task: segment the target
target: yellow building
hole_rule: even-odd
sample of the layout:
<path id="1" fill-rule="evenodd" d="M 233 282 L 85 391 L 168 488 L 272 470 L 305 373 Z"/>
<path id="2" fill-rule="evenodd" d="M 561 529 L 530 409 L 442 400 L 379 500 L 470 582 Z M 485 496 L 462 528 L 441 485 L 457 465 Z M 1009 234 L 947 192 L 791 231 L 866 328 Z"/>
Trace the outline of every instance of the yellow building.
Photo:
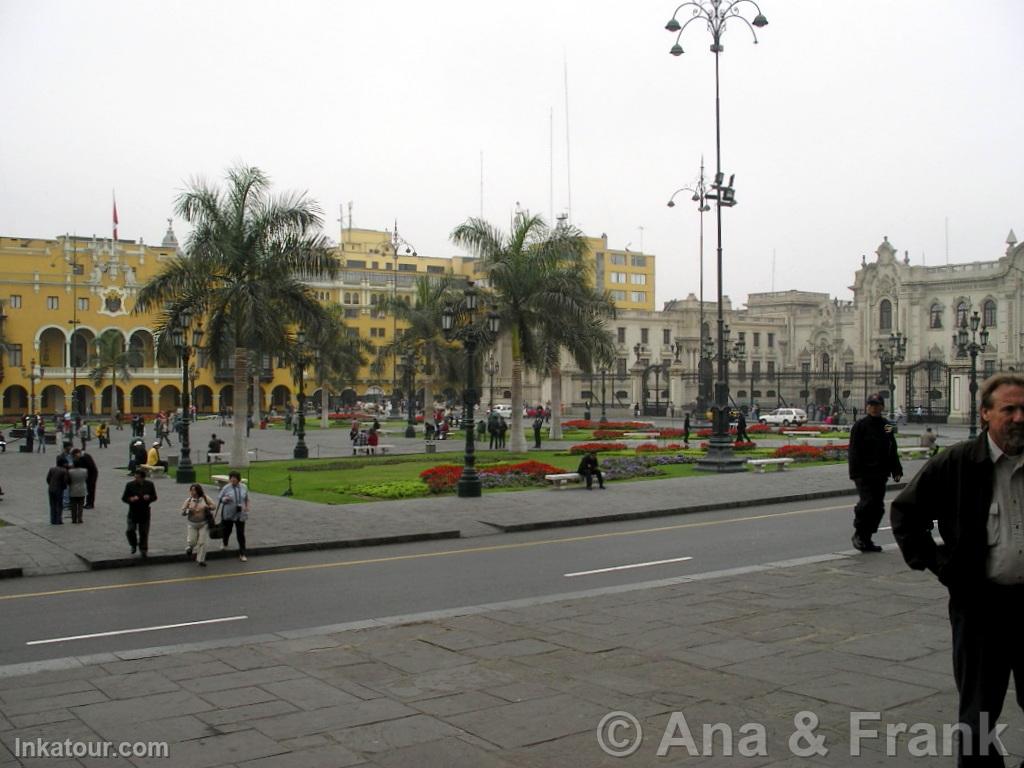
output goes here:
<path id="1" fill-rule="evenodd" d="M 34 411 L 49 414 L 81 408 L 86 414 L 111 414 L 111 381 L 97 385 L 88 378 L 95 339 L 110 330 L 121 335 L 125 349 L 134 350 L 139 364 L 128 381 L 117 380 L 119 412 L 127 414 L 174 410 L 180 403 L 183 373 L 175 354 L 157 355 L 152 318 L 132 314 L 137 291 L 178 253 L 178 242 L 170 225 L 160 246 L 106 238 L 64 236 L 53 239 L 0 237 L 0 322 L 7 353 L 0 357 L 2 414 L 9 416 Z M 336 281 L 311 284 L 324 304 L 341 304 L 350 332 L 381 348 L 390 343 L 403 325 L 376 307 L 387 296 L 412 296 L 418 277 L 448 275 L 487 282 L 478 272 L 479 260 L 468 257 L 430 257 L 421 255 L 396 232 L 347 228 L 335 252 L 342 266 Z M 606 236 L 587 238 L 599 286 L 611 291 L 619 309 L 654 309 L 654 256 L 609 248 Z M 217 366 L 202 349 L 193 359 L 189 379 L 193 404 L 206 414 L 233 405 L 233 372 L 230 359 Z M 291 371 L 277 355 L 263 354 L 260 367 L 260 411 L 295 403 L 296 390 Z M 345 402 L 384 397 L 403 387 L 392 360 L 386 360 L 381 374 L 370 369 L 377 356 L 371 353 L 356 382 L 340 394 Z M 317 385 L 307 384 L 307 395 L 319 403 Z"/>

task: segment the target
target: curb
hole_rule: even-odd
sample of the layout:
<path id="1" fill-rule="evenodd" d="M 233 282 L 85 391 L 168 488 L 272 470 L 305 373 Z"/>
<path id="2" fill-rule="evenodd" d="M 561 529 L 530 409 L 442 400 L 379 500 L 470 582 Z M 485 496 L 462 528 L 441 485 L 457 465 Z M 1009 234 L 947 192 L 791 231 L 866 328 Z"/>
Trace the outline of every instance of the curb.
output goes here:
<path id="1" fill-rule="evenodd" d="M 341 549 L 461 538 L 461 532 L 457 530 L 443 530 L 441 531 L 330 541 L 289 544 L 247 548 L 247 553 L 255 556 L 335 549 Z M 171 554 L 158 554 L 143 558 L 136 556 L 91 560 L 80 553 L 75 554 L 88 565 L 90 570 L 102 570 L 143 565 L 184 562 L 189 562 L 184 552 Z M 237 559 L 237 549 L 215 550 L 207 553 L 207 560 L 228 559 Z"/>
<path id="2" fill-rule="evenodd" d="M 768 505 L 853 495 L 857 495 L 856 487 L 804 493 L 724 502 L 714 502 L 705 504 L 602 515 L 502 525 L 494 522 L 480 521 L 505 533 L 509 533 L 625 521 L 649 518 Z M 897 491 L 906 487 L 906 482 L 887 484 L 887 490 Z"/>
<path id="3" fill-rule="evenodd" d="M 23 569 L 20 567 L 13 567 L 9 568 L 4 568 L 0 569 L 0 579 L 20 578 L 24 576 Z"/>

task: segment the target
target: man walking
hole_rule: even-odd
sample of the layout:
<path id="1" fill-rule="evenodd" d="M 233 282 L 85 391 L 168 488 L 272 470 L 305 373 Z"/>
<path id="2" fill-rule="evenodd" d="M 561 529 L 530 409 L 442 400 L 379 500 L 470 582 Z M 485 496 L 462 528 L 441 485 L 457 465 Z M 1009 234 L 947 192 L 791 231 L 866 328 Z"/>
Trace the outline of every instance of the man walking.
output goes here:
<path id="1" fill-rule="evenodd" d="M 750 441 L 747 431 L 747 423 L 746 418 L 742 410 L 740 410 L 737 419 L 737 427 L 736 442 L 738 443 Z"/>
<path id="2" fill-rule="evenodd" d="M 859 497 L 854 512 L 854 533 L 852 539 L 853 547 L 862 552 L 879 552 L 883 549 L 872 541 L 884 514 L 884 498 L 887 480 L 890 476 L 897 482 L 902 478 L 903 470 L 898 454 L 892 425 L 882 416 L 883 400 L 879 394 L 872 394 L 866 400 L 866 415 L 852 426 L 848 453 L 849 475 L 855 482 Z"/>
<path id="3" fill-rule="evenodd" d="M 133 555 L 138 550 L 142 558 L 146 558 L 148 554 L 148 539 L 151 515 L 151 504 L 158 499 L 155 487 L 152 481 L 148 480 L 146 471 L 142 469 L 135 469 L 134 478 L 126 484 L 121 500 L 128 505 L 126 536 Z"/>
<path id="4" fill-rule="evenodd" d="M 543 413 L 539 413 L 536 417 L 532 425 L 535 443 L 534 448 L 539 449 L 542 447 L 541 442 L 541 433 L 544 423 L 544 418 Z"/>
<path id="5" fill-rule="evenodd" d="M 96 487 L 99 473 L 98 468 L 92 456 L 86 450 L 82 450 L 73 458 L 76 465 L 84 468 L 87 473 L 87 492 L 84 509 L 93 509 L 95 504 L 96 492 Z"/>
<path id="6" fill-rule="evenodd" d="M 1012 671 L 1018 703 L 1024 706 L 1024 646 L 1020 639 L 1024 624 L 1024 435 L 1024 374 L 1000 373 L 986 380 L 982 386 L 980 411 L 983 428 L 980 437 L 953 445 L 930 460 L 892 504 L 893 533 L 908 565 L 915 570 L 930 569 L 949 590 L 949 614 L 952 632 L 953 670 L 959 697 L 959 721 L 966 729 L 958 743 L 958 766 L 1004 766 L 997 739 L 991 736 L 1001 712 Z M 937 518 L 942 544 L 937 544 L 932 534 L 933 520 Z"/>

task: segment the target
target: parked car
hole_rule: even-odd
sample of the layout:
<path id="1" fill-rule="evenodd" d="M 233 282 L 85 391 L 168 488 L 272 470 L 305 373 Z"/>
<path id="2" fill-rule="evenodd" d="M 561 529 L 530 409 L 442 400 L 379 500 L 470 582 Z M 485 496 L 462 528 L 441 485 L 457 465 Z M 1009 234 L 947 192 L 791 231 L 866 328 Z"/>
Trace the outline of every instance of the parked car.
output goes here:
<path id="1" fill-rule="evenodd" d="M 492 411 L 503 418 L 507 420 L 511 419 L 512 412 L 512 408 L 510 404 L 494 404 Z"/>
<path id="2" fill-rule="evenodd" d="M 771 425 L 792 426 L 797 426 L 805 424 L 807 420 L 807 416 L 806 412 L 800 409 L 792 408 L 780 408 L 762 415 L 759 419 L 759 423 Z"/>

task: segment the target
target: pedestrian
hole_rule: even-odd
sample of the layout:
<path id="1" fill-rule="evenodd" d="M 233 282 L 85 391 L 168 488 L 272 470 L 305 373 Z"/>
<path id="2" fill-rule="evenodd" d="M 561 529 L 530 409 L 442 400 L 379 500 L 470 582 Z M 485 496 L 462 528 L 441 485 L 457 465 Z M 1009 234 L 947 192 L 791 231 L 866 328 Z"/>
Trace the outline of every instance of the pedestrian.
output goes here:
<path id="1" fill-rule="evenodd" d="M 90 429 L 88 424 L 83 423 L 78 432 L 81 445 L 81 450 L 86 450 L 88 441 L 90 438 Z"/>
<path id="2" fill-rule="evenodd" d="M 635 403 L 633 407 L 634 417 L 639 417 L 640 415 L 640 405 L 639 403 Z"/>
<path id="3" fill-rule="evenodd" d="M 252 428 L 254 424 L 254 420 L 252 414 L 248 414 L 246 417 L 246 438 L 250 437 Z"/>
<path id="4" fill-rule="evenodd" d="M 747 433 L 747 423 L 745 415 L 742 410 L 740 410 L 737 417 L 737 430 L 736 441 L 737 443 L 744 442 L 750 442 L 750 439 Z"/>
<path id="5" fill-rule="evenodd" d="M 217 437 L 216 433 L 213 433 L 208 444 L 207 463 L 211 462 L 211 454 L 219 454 L 222 452 L 224 441 Z"/>
<path id="6" fill-rule="evenodd" d="M 952 445 L 930 460 L 892 504 L 892 529 L 907 565 L 916 570 L 930 569 L 949 592 L 948 609 L 952 632 L 953 670 L 959 698 L 960 739 L 957 748 L 959 766 L 1003 766 L 1003 760 L 991 738 L 1002 711 L 1011 671 L 1018 704 L 1024 707 L 1024 645 L 1020 641 L 1024 620 L 1024 553 L 1019 543 L 1024 517 L 1019 503 L 1024 452 L 1024 374 L 999 372 L 982 384 L 980 414 L 983 428 L 979 437 Z M 936 518 L 942 543 L 936 543 L 932 528 Z"/>
<path id="7" fill-rule="evenodd" d="M 367 444 L 369 448 L 370 455 L 375 454 L 379 442 L 379 434 L 376 428 L 372 427 L 371 428 L 368 433 L 367 440 Z"/>
<path id="8" fill-rule="evenodd" d="M 189 494 L 182 506 L 182 515 L 187 517 L 186 542 L 186 556 L 191 560 L 194 554 L 198 566 L 207 567 L 205 562 L 208 540 L 209 524 L 213 518 L 215 504 L 206 494 L 202 486 L 197 483 L 192 483 L 189 489 Z"/>
<path id="9" fill-rule="evenodd" d="M 489 449 L 495 449 L 498 445 L 499 436 L 498 435 L 499 417 L 497 413 L 492 410 L 487 419 L 487 430 L 489 437 Z"/>
<path id="10" fill-rule="evenodd" d="M 169 464 L 166 460 L 162 459 L 159 452 L 160 442 L 155 440 L 147 454 L 145 465 L 152 467 L 160 466 L 164 468 L 165 472 L 169 468 Z"/>
<path id="11" fill-rule="evenodd" d="M 75 463 L 85 469 L 87 473 L 87 489 L 84 509 L 93 509 L 95 504 L 97 482 L 99 473 L 98 468 L 92 456 L 86 450 L 78 451 L 78 455 L 75 459 Z"/>
<path id="12" fill-rule="evenodd" d="M 135 469 L 134 478 L 127 483 L 122 494 L 122 501 L 128 505 L 126 536 L 132 555 L 138 550 L 142 558 L 146 558 L 148 554 L 148 541 L 151 517 L 151 504 L 157 500 L 157 495 L 155 487 L 152 481 L 147 479 L 146 471 L 142 469 Z"/>
<path id="13" fill-rule="evenodd" d="M 482 442 L 484 438 L 487 433 L 487 424 L 484 419 L 478 419 L 476 426 L 476 438 L 478 442 Z"/>
<path id="14" fill-rule="evenodd" d="M 68 475 L 66 467 L 60 463 L 58 458 L 57 463 L 49 469 L 46 478 L 47 485 L 51 525 L 59 525 L 63 523 L 62 517 L 63 513 L 63 497 L 68 485 Z"/>
<path id="15" fill-rule="evenodd" d="M 690 413 L 688 412 L 684 414 L 683 431 L 683 438 L 684 448 L 689 448 L 688 441 L 690 430 Z"/>
<path id="16" fill-rule="evenodd" d="M 88 473 L 86 469 L 79 461 L 81 453 L 80 449 L 73 449 L 72 454 L 72 464 L 67 468 L 68 478 L 68 488 L 71 516 L 71 523 L 80 525 L 83 521 L 83 510 L 87 495 L 87 485 Z"/>
<path id="17" fill-rule="evenodd" d="M 891 476 L 897 483 L 902 478 L 903 470 L 899 459 L 893 427 L 882 415 L 884 401 L 879 394 L 872 394 L 867 399 L 865 409 L 867 414 L 851 427 L 848 455 L 849 477 L 854 480 L 859 496 L 854 512 L 854 532 L 852 539 L 853 547 L 862 552 L 879 552 L 882 548 L 872 541 L 884 514 L 884 498 L 887 479 Z"/>
<path id="18" fill-rule="evenodd" d="M 109 447 L 109 431 L 108 427 L 105 423 L 101 423 L 97 426 L 96 435 L 99 448 L 105 448 Z"/>
<path id="19" fill-rule="evenodd" d="M 45 423 L 44 419 L 40 418 L 36 426 L 36 436 L 38 440 L 38 445 L 37 452 L 41 453 L 45 453 L 46 431 Z"/>
<path id="20" fill-rule="evenodd" d="M 596 475 L 600 489 L 605 489 L 604 480 L 603 475 L 599 467 L 599 463 L 595 452 L 587 452 L 583 457 L 579 465 L 577 472 L 582 476 L 586 483 L 586 488 L 591 491 L 593 479 Z"/>
<path id="21" fill-rule="evenodd" d="M 534 448 L 539 450 L 541 447 L 541 431 L 544 424 L 544 419 L 543 412 L 540 412 L 538 416 L 535 419 L 532 425 L 535 443 Z"/>
<path id="22" fill-rule="evenodd" d="M 506 436 L 509 427 L 505 419 L 500 414 L 498 417 L 498 447 L 502 449 L 506 448 Z"/>
<path id="23" fill-rule="evenodd" d="M 130 445 L 129 450 L 130 454 L 129 467 L 129 472 L 134 473 L 137 468 L 147 463 L 147 453 L 142 439 L 136 439 Z"/>
<path id="24" fill-rule="evenodd" d="M 928 448 L 928 455 L 933 456 L 938 452 L 937 441 L 937 436 L 933 431 L 931 427 L 927 427 L 925 433 L 921 435 L 920 446 Z"/>
<path id="25" fill-rule="evenodd" d="M 218 501 L 222 511 L 223 532 L 222 549 L 228 549 L 232 529 L 236 529 L 239 549 L 239 559 L 243 562 L 247 561 L 246 548 L 246 523 L 250 509 L 249 493 L 246 486 L 241 483 L 241 476 L 239 472 L 234 470 L 229 473 L 229 483 L 221 490 Z"/>

